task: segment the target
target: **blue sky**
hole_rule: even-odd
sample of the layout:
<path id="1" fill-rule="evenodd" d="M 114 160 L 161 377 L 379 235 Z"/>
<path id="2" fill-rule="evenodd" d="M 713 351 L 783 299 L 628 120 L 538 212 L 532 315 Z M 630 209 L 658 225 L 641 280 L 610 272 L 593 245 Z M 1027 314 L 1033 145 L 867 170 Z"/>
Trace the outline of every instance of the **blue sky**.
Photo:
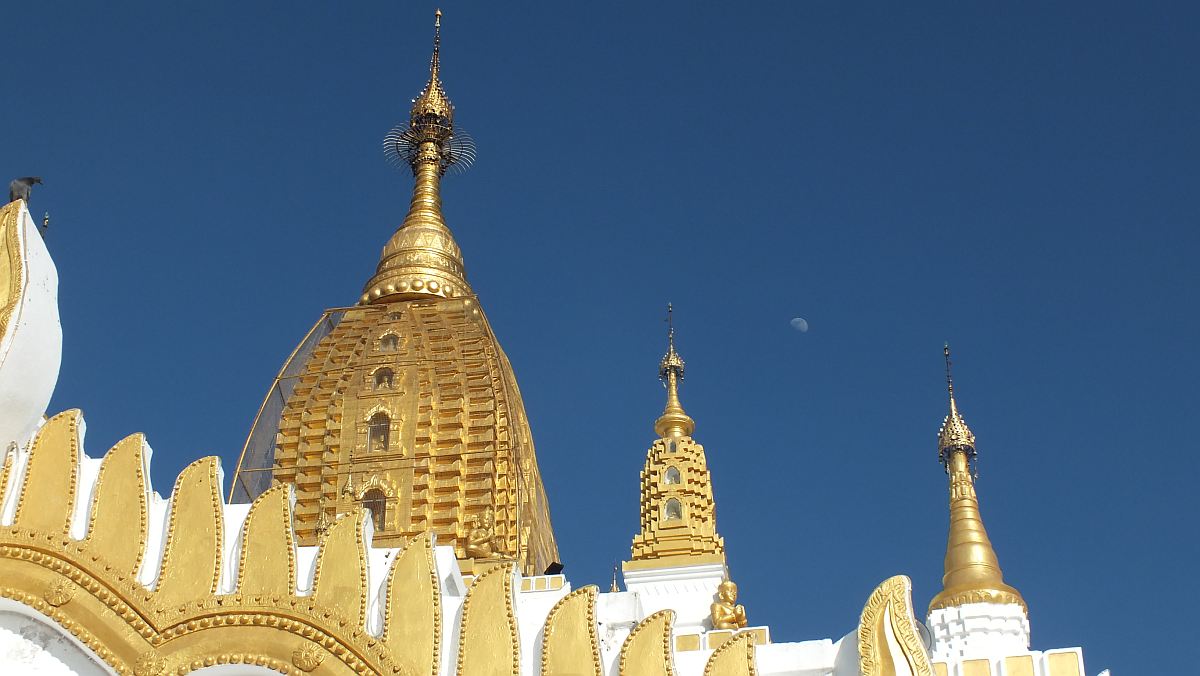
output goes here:
<path id="1" fill-rule="evenodd" d="M 1188 645 L 1197 585 L 1196 462 L 1197 301 L 1198 11 L 1193 3 L 554 3 L 455 3 L 444 6 L 444 83 L 481 154 L 475 169 L 445 182 L 445 214 L 466 254 L 468 275 L 516 369 L 533 427 L 563 557 L 574 584 L 605 583 L 637 528 L 638 475 L 664 395 L 654 373 L 664 346 L 663 305 L 675 303 L 679 349 L 690 365 L 682 396 L 706 448 L 730 564 L 753 623 L 770 623 L 777 641 L 837 637 L 851 629 L 872 586 L 895 572 L 912 576 L 919 609 L 939 590 L 948 499 L 934 441 L 945 406 L 941 343 L 952 342 L 961 409 L 979 438 L 983 514 L 1008 579 L 1030 602 L 1034 648 L 1083 645 L 1090 673 L 1183 673 L 1193 664 L 1185 651 L 1151 647 Z M 93 456 L 134 430 L 149 434 L 160 491 L 196 456 L 219 453 L 231 471 L 257 406 L 282 361 L 325 307 L 353 304 L 405 209 L 412 179 L 384 162 L 379 143 L 425 81 L 433 6 L 416 3 L 41 3 L 10 12 L 1 169 L 9 176 L 41 174 L 32 209 L 52 212 L 48 243 L 60 269 L 65 359 L 52 409 L 84 408 Z M 812 325 L 803 335 L 788 325 L 798 315 Z"/>

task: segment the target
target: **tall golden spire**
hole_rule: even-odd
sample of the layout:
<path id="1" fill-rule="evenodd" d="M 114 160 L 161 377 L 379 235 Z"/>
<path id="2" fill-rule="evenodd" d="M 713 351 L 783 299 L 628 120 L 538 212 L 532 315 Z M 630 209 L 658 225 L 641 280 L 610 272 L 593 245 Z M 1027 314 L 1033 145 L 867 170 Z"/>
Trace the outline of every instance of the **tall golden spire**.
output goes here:
<path id="1" fill-rule="evenodd" d="M 939 459 L 950 478 L 950 527 L 944 567 L 943 588 L 930 603 L 930 610 L 981 602 L 1019 605 L 1027 609 L 1025 601 L 1016 589 L 1004 583 L 1000 566 L 983 524 L 974 484 L 974 465 L 977 455 L 974 435 L 957 409 L 951 371 L 950 349 L 947 343 L 944 350 L 949 398 L 949 411 L 939 431 L 938 439 Z"/>
<path id="2" fill-rule="evenodd" d="M 440 81 L 440 35 L 441 13 L 439 9 L 435 16 L 435 35 L 428 82 L 412 105 L 408 123 L 394 128 L 384 139 L 385 153 L 395 162 L 410 165 L 415 178 L 412 198 L 406 218 L 384 247 L 376 272 L 367 284 L 359 302 L 366 303 L 389 302 L 426 297 L 460 297 L 474 294 L 466 281 L 462 254 L 443 218 L 440 197 L 440 181 L 446 170 L 453 164 L 467 165 L 474 159 L 474 146 L 467 135 L 455 132 L 453 121 L 454 108 Z"/>
<path id="3" fill-rule="evenodd" d="M 654 429 L 659 436 L 665 438 L 670 437 L 691 436 L 695 428 L 695 424 L 692 418 L 686 414 L 679 400 L 678 387 L 684 376 L 685 362 L 675 350 L 672 305 L 668 303 L 667 311 L 668 335 L 668 351 L 661 360 L 659 374 L 667 390 L 667 401 L 663 414 L 656 420 Z"/>

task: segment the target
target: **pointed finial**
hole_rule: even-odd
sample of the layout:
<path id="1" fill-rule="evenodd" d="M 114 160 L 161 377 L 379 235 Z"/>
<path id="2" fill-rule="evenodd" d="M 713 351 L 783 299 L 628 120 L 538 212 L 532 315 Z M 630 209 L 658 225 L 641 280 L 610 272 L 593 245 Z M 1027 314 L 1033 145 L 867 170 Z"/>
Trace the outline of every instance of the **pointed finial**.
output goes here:
<path id="1" fill-rule="evenodd" d="M 939 461 L 949 470 L 949 462 L 954 451 L 963 451 L 971 461 L 976 457 L 975 437 L 958 411 L 953 388 L 951 355 L 949 344 L 945 343 L 943 352 L 945 359 L 947 384 L 949 400 L 949 411 L 939 431 L 938 440 Z"/>
<path id="2" fill-rule="evenodd" d="M 668 337 L 668 350 L 660 362 L 659 376 L 667 390 L 667 403 L 663 414 L 656 420 L 655 429 L 660 437 L 675 436 L 690 436 L 694 430 L 695 423 L 685 412 L 678 398 L 678 383 L 683 380 L 685 369 L 685 362 L 676 351 L 674 343 L 673 310 L 672 304 L 668 303 L 667 309 Z"/>
<path id="3" fill-rule="evenodd" d="M 419 125 L 435 125 L 445 129 L 447 138 L 452 127 L 453 106 L 442 86 L 440 79 L 440 37 L 441 13 L 440 9 L 435 12 L 434 37 L 430 66 L 430 77 L 424 89 L 414 101 L 410 116 L 410 123 L 415 129 Z"/>
<path id="4" fill-rule="evenodd" d="M 953 389 L 952 370 L 951 352 L 948 342 L 944 343 L 944 353 L 947 383 L 949 396 L 953 398 L 954 393 Z"/>
<path id="5" fill-rule="evenodd" d="M 673 315 L 673 306 L 671 302 L 668 302 L 667 309 L 667 316 L 666 321 L 668 324 L 668 332 L 669 352 L 674 352 L 674 338 Z"/>
<path id="6" fill-rule="evenodd" d="M 610 588 L 610 593 L 619 593 L 620 591 L 618 580 L 618 572 L 619 566 L 616 564 L 614 564 L 613 569 L 612 580 Z"/>
<path id="7" fill-rule="evenodd" d="M 435 12 L 435 31 L 433 51 L 431 61 L 431 75 L 436 79 L 440 66 L 440 30 L 442 13 L 439 7 Z"/>

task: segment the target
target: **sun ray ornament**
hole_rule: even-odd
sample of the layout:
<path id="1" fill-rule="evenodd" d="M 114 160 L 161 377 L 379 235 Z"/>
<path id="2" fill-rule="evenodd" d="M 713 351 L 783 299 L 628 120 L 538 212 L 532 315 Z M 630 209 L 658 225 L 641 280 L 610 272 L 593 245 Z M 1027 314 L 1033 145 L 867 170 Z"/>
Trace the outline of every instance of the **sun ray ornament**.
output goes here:
<path id="1" fill-rule="evenodd" d="M 383 143 L 385 155 L 390 163 L 398 167 L 411 167 L 415 174 L 423 163 L 435 163 L 442 175 L 449 169 L 453 173 L 464 173 L 476 160 L 476 146 L 471 136 L 461 129 L 456 129 L 453 120 L 454 107 L 444 89 L 440 79 L 440 31 L 441 11 L 437 10 L 435 17 L 435 36 L 428 83 L 413 103 L 409 121 L 398 125 L 388 132 Z"/>

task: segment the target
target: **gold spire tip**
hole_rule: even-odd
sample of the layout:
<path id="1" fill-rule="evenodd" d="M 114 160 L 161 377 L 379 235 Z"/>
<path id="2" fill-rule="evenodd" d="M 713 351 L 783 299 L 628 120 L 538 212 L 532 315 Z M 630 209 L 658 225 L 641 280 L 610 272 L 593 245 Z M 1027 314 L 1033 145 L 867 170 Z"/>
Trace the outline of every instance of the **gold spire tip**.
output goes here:
<path id="1" fill-rule="evenodd" d="M 685 371 L 685 363 L 674 347 L 673 305 L 669 302 L 667 307 L 668 339 L 668 350 L 660 362 L 659 376 L 667 390 L 667 403 L 663 413 L 656 421 L 655 430 L 661 437 L 674 436 L 691 436 L 695 426 L 694 422 L 685 412 L 678 398 L 678 384 L 683 379 Z"/>

